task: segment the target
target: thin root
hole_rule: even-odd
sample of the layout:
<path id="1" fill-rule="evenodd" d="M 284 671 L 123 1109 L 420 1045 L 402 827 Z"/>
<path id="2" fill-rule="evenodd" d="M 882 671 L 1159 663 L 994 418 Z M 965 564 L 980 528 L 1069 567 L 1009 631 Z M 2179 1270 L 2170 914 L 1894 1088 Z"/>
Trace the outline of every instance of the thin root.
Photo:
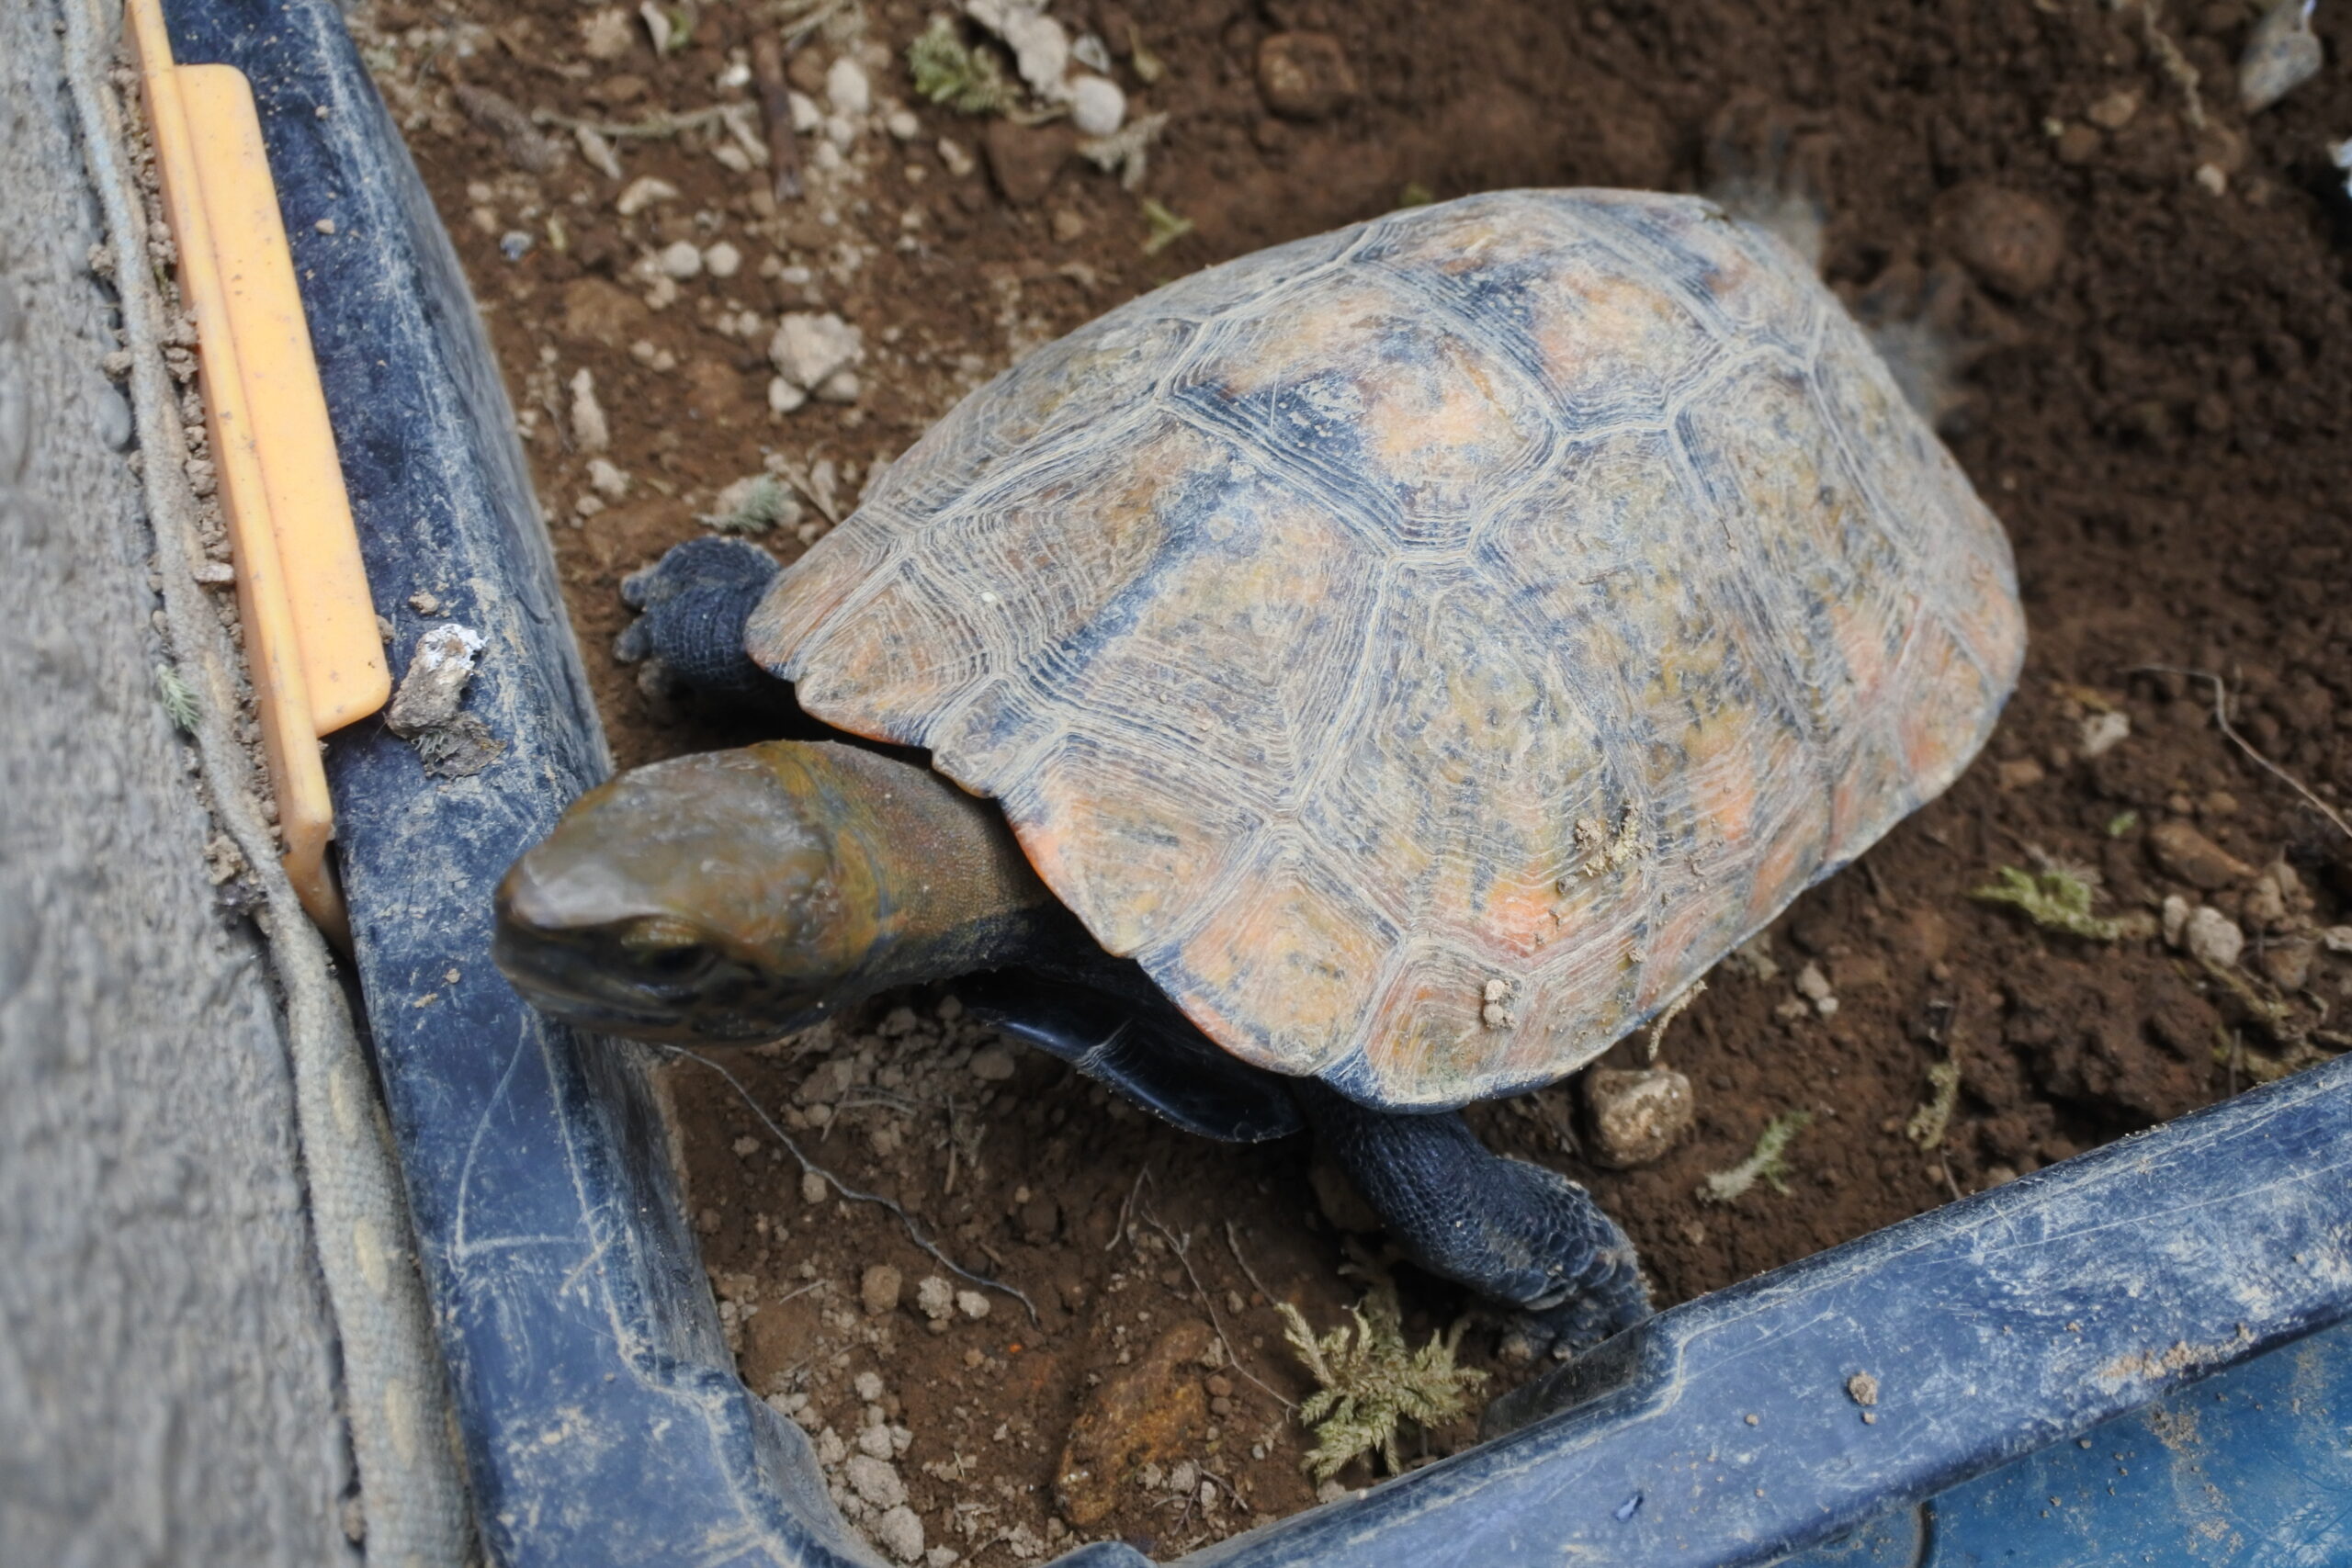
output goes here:
<path id="1" fill-rule="evenodd" d="M 2233 728 L 2225 714 L 2229 689 L 2221 676 L 2211 671 L 2158 664 L 2136 665 L 2129 673 L 2147 671 L 2172 673 L 2210 682 L 2213 692 L 2213 716 L 2219 729 L 2254 762 L 2290 787 L 2347 838 L 2352 838 L 2352 825 L 2290 773 L 2272 762 Z"/>
<path id="2" fill-rule="evenodd" d="M 953 1260 L 930 1240 L 913 1217 L 901 1205 L 888 1198 L 854 1190 L 830 1170 L 812 1162 L 786 1130 L 761 1105 L 735 1076 L 723 1066 L 693 1050 L 673 1044 L 657 1047 L 670 1055 L 696 1063 L 722 1077 L 773 1136 L 790 1153 L 805 1173 L 817 1175 L 847 1201 L 876 1204 L 897 1216 L 911 1242 L 943 1267 L 979 1287 L 1006 1294 L 1021 1302 L 1035 1326 L 1042 1323 L 1034 1303 L 1021 1289 L 967 1269 Z"/>

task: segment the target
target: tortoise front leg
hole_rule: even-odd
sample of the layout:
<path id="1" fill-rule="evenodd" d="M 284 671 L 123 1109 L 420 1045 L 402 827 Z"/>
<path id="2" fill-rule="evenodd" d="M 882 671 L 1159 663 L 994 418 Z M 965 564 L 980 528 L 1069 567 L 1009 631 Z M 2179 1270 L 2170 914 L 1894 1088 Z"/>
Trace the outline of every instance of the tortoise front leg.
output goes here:
<path id="1" fill-rule="evenodd" d="M 1630 1240 L 1581 1186 L 1546 1168 L 1488 1152 L 1457 1113 L 1389 1113 L 1363 1107 L 1317 1081 L 1294 1087 L 1320 1145 L 1382 1218 L 1393 1238 L 1416 1263 L 1498 1302 L 1530 1314 L 1563 1351 L 1579 1351 L 1650 1315 L 1650 1302 Z"/>
<path id="2" fill-rule="evenodd" d="M 620 637 L 614 650 L 622 662 L 654 661 L 688 688 L 707 694 L 738 698 L 775 683 L 745 653 L 745 626 L 779 570 L 775 561 L 756 547 L 741 540 L 708 535 L 677 545 L 656 562 L 629 576 L 622 584 L 622 599 L 641 615 Z"/>

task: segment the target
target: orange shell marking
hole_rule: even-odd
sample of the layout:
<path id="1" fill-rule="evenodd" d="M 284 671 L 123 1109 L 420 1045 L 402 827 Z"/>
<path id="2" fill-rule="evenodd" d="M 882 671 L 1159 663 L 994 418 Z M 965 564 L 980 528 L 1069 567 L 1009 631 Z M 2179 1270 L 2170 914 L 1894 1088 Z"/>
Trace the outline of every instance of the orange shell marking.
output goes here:
<path id="1" fill-rule="evenodd" d="M 964 401 L 891 468 L 861 509 L 785 573 L 752 623 L 752 649 L 820 717 L 852 731 L 931 750 L 939 771 L 1001 805 L 1042 876 L 1112 952 L 1135 956 L 1207 1032 L 1242 1058 L 1394 1107 L 1449 1107 L 1554 1079 L 1598 1055 L 1788 904 L 1949 784 L 1982 745 L 2018 672 L 2024 631 L 2006 537 L 1834 299 L 1779 244 L 1691 197 L 1577 191 L 1498 194 L 1402 212 L 1203 272 L 1128 304 L 1030 357 Z"/>

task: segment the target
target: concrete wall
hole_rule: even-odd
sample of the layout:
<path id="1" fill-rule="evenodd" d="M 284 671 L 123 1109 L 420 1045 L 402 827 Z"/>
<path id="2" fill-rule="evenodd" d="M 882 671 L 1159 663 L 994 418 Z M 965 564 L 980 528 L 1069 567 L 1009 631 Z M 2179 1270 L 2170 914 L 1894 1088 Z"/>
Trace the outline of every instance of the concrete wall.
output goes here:
<path id="1" fill-rule="evenodd" d="M 218 901 L 203 859 L 211 829 L 191 779 L 190 754 L 158 703 L 147 542 L 136 477 L 125 464 L 130 414 L 99 367 L 114 342 L 107 296 L 85 265 L 99 229 L 83 168 L 50 0 L 0 5 L 0 1562 L 32 1564 L 314 1564 L 357 1559 L 341 1524 L 351 1467 L 337 1406 L 336 1359 L 300 1183 L 285 1038 L 267 970 L 249 926 Z"/>

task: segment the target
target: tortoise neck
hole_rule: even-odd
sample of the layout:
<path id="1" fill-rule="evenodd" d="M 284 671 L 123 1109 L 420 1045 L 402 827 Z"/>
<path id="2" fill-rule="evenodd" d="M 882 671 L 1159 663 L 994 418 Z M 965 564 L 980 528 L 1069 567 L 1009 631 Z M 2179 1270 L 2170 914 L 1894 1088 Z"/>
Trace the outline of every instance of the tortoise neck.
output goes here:
<path id="1" fill-rule="evenodd" d="M 797 774 L 792 787 L 808 793 L 829 828 L 843 891 L 854 888 L 871 912 L 871 930 L 861 956 L 837 987 L 835 999 L 843 1001 L 899 986 L 922 984 L 979 970 L 1043 964 L 1057 967 L 1083 931 L 1036 876 L 1000 812 L 930 770 L 843 743 L 773 742 L 760 748 L 780 775 Z"/>

